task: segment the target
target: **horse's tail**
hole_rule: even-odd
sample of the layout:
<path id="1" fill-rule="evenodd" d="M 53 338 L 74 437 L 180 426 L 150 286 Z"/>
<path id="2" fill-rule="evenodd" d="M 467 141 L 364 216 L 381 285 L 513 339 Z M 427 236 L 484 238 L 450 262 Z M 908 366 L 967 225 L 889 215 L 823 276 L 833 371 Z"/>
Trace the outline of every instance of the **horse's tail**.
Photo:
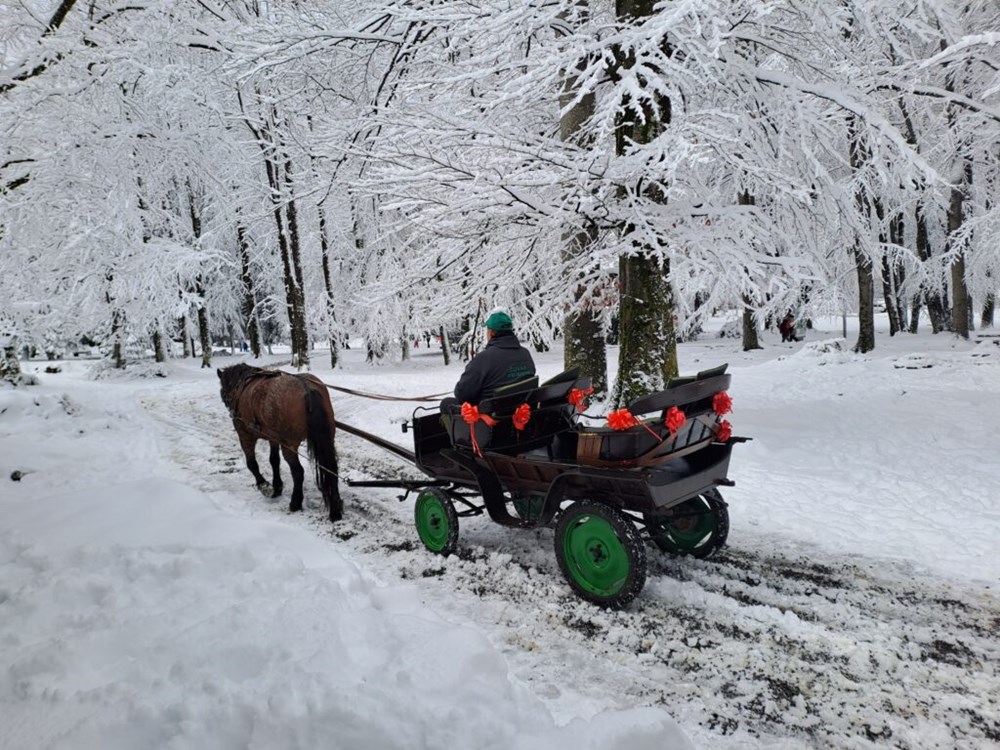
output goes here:
<path id="1" fill-rule="evenodd" d="M 330 521 L 339 521 L 343 514 L 343 502 L 340 496 L 338 481 L 338 465 L 334 439 L 335 428 L 332 418 L 332 405 L 328 411 L 329 402 L 326 393 L 310 386 L 307 390 L 307 444 L 310 457 L 313 461 L 316 481 L 329 511 Z"/>

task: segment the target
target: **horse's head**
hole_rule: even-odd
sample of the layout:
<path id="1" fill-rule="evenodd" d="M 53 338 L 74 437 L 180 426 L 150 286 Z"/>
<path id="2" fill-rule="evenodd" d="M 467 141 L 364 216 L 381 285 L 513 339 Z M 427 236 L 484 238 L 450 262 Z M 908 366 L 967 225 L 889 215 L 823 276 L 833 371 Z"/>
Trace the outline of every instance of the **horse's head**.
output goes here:
<path id="1" fill-rule="evenodd" d="M 222 400 L 232 415 L 234 411 L 238 400 L 239 387 L 259 369 L 242 363 L 217 370 L 220 383 L 220 392 Z"/>

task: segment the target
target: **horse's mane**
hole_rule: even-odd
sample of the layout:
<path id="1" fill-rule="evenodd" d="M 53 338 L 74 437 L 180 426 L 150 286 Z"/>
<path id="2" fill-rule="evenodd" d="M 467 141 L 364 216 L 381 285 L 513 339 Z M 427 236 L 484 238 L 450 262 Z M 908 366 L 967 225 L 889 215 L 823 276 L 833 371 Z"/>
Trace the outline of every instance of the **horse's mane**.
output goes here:
<path id="1" fill-rule="evenodd" d="M 232 409 L 234 405 L 232 401 L 249 381 L 256 379 L 273 377 L 283 374 L 280 370 L 268 370 L 241 363 L 218 370 L 221 383 L 221 392 L 224 402 Z"/>

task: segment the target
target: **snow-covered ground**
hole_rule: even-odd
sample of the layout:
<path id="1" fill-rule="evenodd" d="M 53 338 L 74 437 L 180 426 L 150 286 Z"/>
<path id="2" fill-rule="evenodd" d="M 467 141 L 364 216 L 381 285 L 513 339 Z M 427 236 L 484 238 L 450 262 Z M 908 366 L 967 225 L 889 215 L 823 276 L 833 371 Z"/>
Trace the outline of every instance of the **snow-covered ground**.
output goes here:
<path id="1" fill-rule="evenodd" d="M 307 473 L 305 514 L 288 515 L 286 498 L 270 501 L 254 490 L 211 371 L 177 359 L 157 378 L 144 366 L 118 377 L 93 379 L 90 362 L 24 363 L 41 384 L 0 393 L 0 748 L 629 748 L 1000 748 L 1000 599 L 1000 493 L 997 427 L 1000 423 L 1000 346 L 940 336 L 879 336 L 876 352 L 855 356 L 840 336 L 840 320 L 818 320 L 804 343 L 782 344 L 766 333 L 762 351 L 743 353 L 737 341 L 706 336 L 680 347 L 682 372 L 731 363 L 734 432 L 754 438 L 733 451 L 729 546 L 710 561 L 668 558 L 649 546 L 649 579 L 638 599 L 623 612 L 602 611 L 573 596 L 555 564 L 551 529 L 520 531 L 498 527 L 484 517 L 462 519 L 459 554 L 441 559 L 422 549 L 412 525 L 412 498 L 400 503 L 395 490 L 344 487 L 346 520 L 330 525 Z M 368 366 L 356 348 L 331 372 L 325 352 L 316 352 L 312 372 L 333 385 L 404 396 L 449 391 L 462 368 L 418 347 L 409 362 Z M 414 405 L 332 394 L 338 418 L 406 446 L 400 427 Z M 415 468 L 343 432 L 338 437 L 342 475 L 356 479 L 416 476 Z M 561 370 L 560 350 L 536 357 L 543 378 Z M 218 356 L 217 367 L 243 359 Z"/>

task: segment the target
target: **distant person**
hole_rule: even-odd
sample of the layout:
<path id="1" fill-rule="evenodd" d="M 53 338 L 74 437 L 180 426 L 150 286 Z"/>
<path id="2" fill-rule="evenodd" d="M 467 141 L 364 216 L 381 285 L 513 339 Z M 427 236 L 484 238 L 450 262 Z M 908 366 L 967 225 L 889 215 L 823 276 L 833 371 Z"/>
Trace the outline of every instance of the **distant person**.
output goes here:
<path id="1" fill-rule="evenodd" d="M 441 413 L 457 411 L 464 402 L 476 405 L 493 394 L 497 388 L 529 378 L 537 372 L 530 352 L 521 345 L 514 332 L 513 324 L 509 314 L 502 312 L 493 312 L 482 326 L 486 329 L 487 341 L 485 348 L 470 360 L 454 389 L 454 397 L 447 397 L 441 401 Z"/>
<path id="2" fill-rule="evenodd" d="M 777 326 L 782 338 L 782 342 L 795 342 L 803 340 L 797 334 L 795 317 L 790 311 Z"/>

